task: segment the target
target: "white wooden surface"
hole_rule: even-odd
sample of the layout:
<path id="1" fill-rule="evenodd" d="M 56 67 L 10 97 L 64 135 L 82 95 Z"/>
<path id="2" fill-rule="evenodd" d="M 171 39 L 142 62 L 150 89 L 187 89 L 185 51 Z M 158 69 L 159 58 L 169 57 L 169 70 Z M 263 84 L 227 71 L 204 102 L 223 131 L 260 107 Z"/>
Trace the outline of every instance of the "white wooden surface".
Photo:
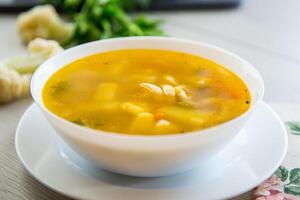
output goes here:
<path id="1" fill-rule="evenodd" d="M 265 100 L 270 103 L 277 104 L 289 105 L 290 108 L 299 104 L 300 98 L 300 0 L 245 0 L 243 5 L 238 9 L 222 11 L 191 11 L 157 12 L 150 15 L 166 19 L 165 28 L 171 36 L 186 38 L 207 42 L 224 48 L 234 52 L 243 57 L 255 65 L 262 74 L 266 85 L 266 89 Z M 23 168 L 17 158 L 14 147 L 14 135 L 17 124 L 23 112 L 33 101 L 30 98 L 21 100 L 0 107 L 0 200 L 67 200 L 69 199 L 46 188 L 33 179 Z M 25 51 L 21 43 L 16 32 L 15 22 L 17 18 L 13 15 L 4 15 L 0 13 L 0 59 L 15 55 Z M 235 198 L 235 200 L 242 200 L 251 199 L 250 193 Z"/>

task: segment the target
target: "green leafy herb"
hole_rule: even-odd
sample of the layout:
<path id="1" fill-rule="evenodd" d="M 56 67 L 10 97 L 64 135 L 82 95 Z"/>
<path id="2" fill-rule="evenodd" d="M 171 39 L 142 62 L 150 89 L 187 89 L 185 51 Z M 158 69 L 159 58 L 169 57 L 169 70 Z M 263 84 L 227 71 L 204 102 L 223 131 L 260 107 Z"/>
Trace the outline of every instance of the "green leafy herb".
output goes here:
<path id="1" fill-rule="evenodd" d="M 81 126 L 85 126 L 85 124 L 83 120 L 79 118 L 76 119 L 72 121 L 72 122 L 76 124 Z"/>
<path id="2" fill-rule="evenodd" d="M 143 15 L 138 16 L 134 19 L 127 14 L 126 10 L 136 7 L 145 8 L 149 4 L 150 0 L 134 0 L 136 1 L 128 0 L 47 0 L 46 2 L 60 8 L 73 21 L 74 27 L 73 34 L 68 40 L 64 42 L 63 46 L 72 46 L 96 40 L 109 38 L 129 36 L 139 36 L 160 35 L 164 35 L 164 32 L 158 27 L 163 21 L 155 19 L 150 19 Z"/>
<path id="3" fill-rule="evenodd" d="M 284 188 L 284 192 L 288 194 L 297 195 L 299 196 L 300 194 L 300 186 L 285 186 Z"/>
<path id="4" fill-rule="evenodd" d="M 276 170 L 275 175 L 276 175 L 280 178 L 282 182 L 285 182 L 287 180 L 289 173 L 288 169 L 282 166 L 281 166 Z"/>
<path id="5" fill-rule="evenodd" d="M 294 121 L 289 121 L 291 122 L 287 122 L 286 124 L 292 133 L 296 135 L 300 135 L 300 122 Z"/>
<path id="6" fill-rule="evenodd" d="M 63 94 L 69 87 L 69 84 L 65 81 L 58 81 L 60 82 L 56 82 L 55 85 L 51 86 L 51 94 L 54 96 L 59 96 Z"/>

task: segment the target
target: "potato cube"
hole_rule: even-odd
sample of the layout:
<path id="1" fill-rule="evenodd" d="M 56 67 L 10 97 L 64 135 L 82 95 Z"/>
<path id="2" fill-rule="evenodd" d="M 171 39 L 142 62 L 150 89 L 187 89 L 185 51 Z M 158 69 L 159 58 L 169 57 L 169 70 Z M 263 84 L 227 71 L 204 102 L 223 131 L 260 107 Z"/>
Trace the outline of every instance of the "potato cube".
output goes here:
<path id="1" fill-rule="evenodd" d="M 128 102 L 126 102 L 122 104 L 121 107 L 123 110 L 134 115 L 138 115 L 139 114 L 147 111 L 147 109 L 144 105 L 140 105 L 136 103 Z"/>
<path id="2" fill-rule="evenodd" d="M 76 110 L 77 109 L 84 112 L 97 112 L 101 111 L 110 112 L 115 112 L 120 110 L 120 103 L 118 102 L 104 102 L 98 103 L 92 102 L 94 103 L 79 104 L 81 105 L 76 106 Z"/>
<path id="3" fill-rule="evenodd" d="M 144 134 L 149 133 L 152 131 L 154 124 L 154 118 L 153 114 L 145 112 L 143 112 L 139 114 L 138 115 L 134 120 L 131 125 L 131 132 L 136 133 Z"/>
<path id="4" fill-rule="evenodd" d="M 113 112 L 121 110 L 120 109 L 120 103 L 118 102 L 106 102 L 108 103 L 103 103 L 99 104 L 98 109 L 101 111 Z"/>
<path id="5" fill-rule="evenodd" d="M 200 126 L 204 124 L 208 119 L 209 118 L 208 114 L 210 113 L 203 113 L 199 111 L 189 109 L 175 106 L 169 106 L 171 107 L 167 107 L 160 109 L 160 113 L 161 112 L 166 115 L 166 117 L 175 121 L 177 121 L 184 124 L 196 126 Z"/>
<path id="6" fill-rule="evenodd" d="M 100 83 L 95 94 L 95 100 L 98 101 L 103 102 L 107 102 L 115 100 L 116 96 L 117 96 L 118 84 L 116 83 Z"/>

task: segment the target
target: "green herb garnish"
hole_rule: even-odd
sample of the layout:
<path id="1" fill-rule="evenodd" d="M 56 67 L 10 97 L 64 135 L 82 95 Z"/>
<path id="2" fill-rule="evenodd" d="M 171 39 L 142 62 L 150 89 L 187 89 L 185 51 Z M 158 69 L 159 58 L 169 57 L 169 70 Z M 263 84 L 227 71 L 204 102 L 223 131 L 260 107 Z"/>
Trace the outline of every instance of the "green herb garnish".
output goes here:
<path id="1" fill-rule="evenodd" d="M 83 120 L 79 118 L 76 119 L 72 121 L 71 122 L 81 126 L 85 126 L 85 124 Z"/>
<path id="2" fill-rule="evenodd" d="M 46 3 L 49 3 L 61 9 L 71 20 L 74 26 L 73 34 L 68 40 L 64 42 L 63 46 L 72 46 L 96 40 L 118 37 L 131 36 L 137 36 L 164 35 L 164 32 L 159 27 L 162 21 L 155 19 L 150 19 L 143 15 L 138 16 L 135 19 L 128 15 L 126 11 L 135 7 L 144 8 L 148 6 L 150 1 L 148 0 L 137 0 L 133 1 L 127 0 L 46 0 Z"/>
<path id="3" fill-rule="evenodd" d="M 69 87 L 69 84 L 65 81 L 58 81 L 60 82 L 56 82 L 55 85 L 51 86 L 51 92 L 52 96 L 59 96 L 63 94 Z"/>

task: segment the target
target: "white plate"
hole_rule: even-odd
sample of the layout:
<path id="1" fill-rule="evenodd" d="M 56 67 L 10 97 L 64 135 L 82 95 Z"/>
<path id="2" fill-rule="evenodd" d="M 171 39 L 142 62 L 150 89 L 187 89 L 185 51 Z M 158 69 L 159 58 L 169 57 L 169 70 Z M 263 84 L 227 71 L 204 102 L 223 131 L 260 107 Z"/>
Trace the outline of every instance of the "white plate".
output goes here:
<path id="1" fill-rule="evenodd" d="M 282 161 L 287 151 L 287 135 L 283 124 L 278 117 L 266 103 L 260 103 L 245 127 L 232 143 L 215 157 L 200 166 L 196 169 L 183 173 L 167 177 L 149 178 L 141 178 L 124 176 L 99 169 L 77 155 L 60 140 L 41 113 L 36 105 L 30 106 L 23 116 L 19 123 L 16 133 L 16 139 L 15 143 L 18 156 L 25 167 L 30 173 L 35 178 L 48 187 L 58 192 L 74 198 L 84 199 L 125 200 L 169 200 L 180 199 L 189 200 L 224 199 L 232 197 L 247 191 L 253 188 L 267 178 L 275 171 Z"/>

